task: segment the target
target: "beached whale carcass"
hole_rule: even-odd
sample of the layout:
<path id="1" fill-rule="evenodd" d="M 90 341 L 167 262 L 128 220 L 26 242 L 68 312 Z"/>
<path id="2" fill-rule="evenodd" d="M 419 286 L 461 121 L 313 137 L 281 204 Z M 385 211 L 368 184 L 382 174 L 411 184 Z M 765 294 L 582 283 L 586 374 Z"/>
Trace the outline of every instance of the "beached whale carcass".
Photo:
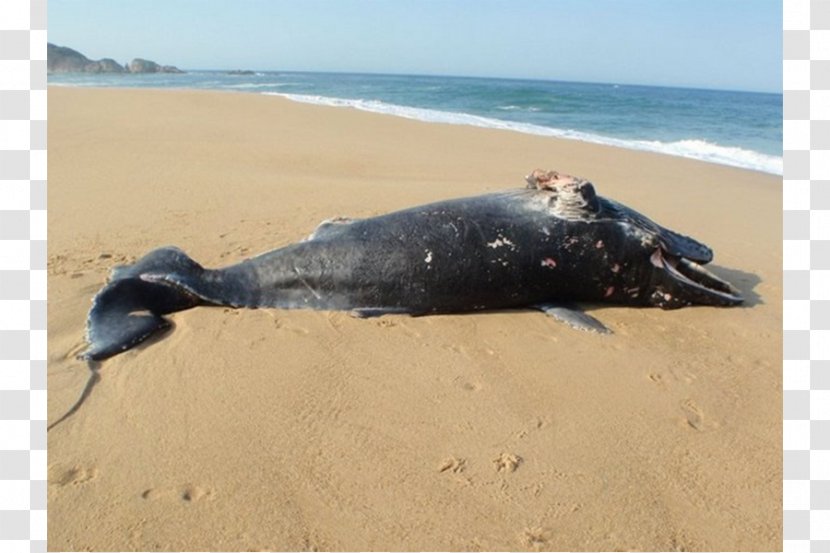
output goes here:
<path id="1" fill-rule="evenodd" d="M 100 360 L 129 349 L 170 324 L 161 315 L 203 305 L 261 308 L 347 310 L 364 317 L 391 313 L 421 315 L 528 307 L 540 309 L 577 327 L 603 332 L 607 329 L 595 319 L 564 305 L 568 302 L 600 302 L 671 309 L 694 304 L 728 306 L 743 302 L 738 290 L 700 266 L 712 260 L 712 251 L 701 243 L 663 227 L 630 208 L 598 195 L 590 181 L 539 169 L 527 177 L 527 187 L 473 197 L 443 201 L 365 219 L 324 221 L 307 240 L 291 244 L 224 268 L 206 269 L 175 247 L 153 250 L 134 264 L 115 268 L 109 281 L 95 297 L 88 319 L 86 359 Z"/>

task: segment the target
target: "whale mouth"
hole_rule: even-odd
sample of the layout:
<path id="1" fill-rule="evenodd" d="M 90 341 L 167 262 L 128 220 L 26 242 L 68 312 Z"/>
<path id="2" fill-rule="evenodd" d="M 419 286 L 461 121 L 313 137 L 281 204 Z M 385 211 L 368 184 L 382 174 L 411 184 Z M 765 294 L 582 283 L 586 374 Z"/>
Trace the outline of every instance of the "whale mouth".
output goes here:
<path id="1" fill-rule="evenodd" d="M 699 264 L 683 257 L 670 254 L 659 248 L 651 255 L 651 263 L 656 267 L 663 269 L 670 279 L 664 284 L 673 283 L 666 299 L 678 302 L 678 306 L 692 304 L 717 305 L 737 305 L 742 303 L 743 299 L 738 290 L 728 282 L 718 277 Z M 672 292 L 675 297 L 671 297 Z"/>

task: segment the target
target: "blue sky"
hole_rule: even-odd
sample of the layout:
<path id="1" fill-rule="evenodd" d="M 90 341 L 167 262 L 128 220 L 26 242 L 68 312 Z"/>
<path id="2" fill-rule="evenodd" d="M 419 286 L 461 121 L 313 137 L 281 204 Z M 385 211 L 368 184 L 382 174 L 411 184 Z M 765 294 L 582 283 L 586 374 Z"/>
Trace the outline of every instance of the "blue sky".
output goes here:
<path id="1" fill-rule="evenodd" d="M 532 78 L 556 80 L 659 85 L 778 92 L 782 89 L 782 29 L 780 0 L 223 0 L 49 0 L 49 41 L 78 50 L 93 59 L 111 57 L 122 63 L 138 56 L 187 69 L 237 69 L 362 72 Z"/>

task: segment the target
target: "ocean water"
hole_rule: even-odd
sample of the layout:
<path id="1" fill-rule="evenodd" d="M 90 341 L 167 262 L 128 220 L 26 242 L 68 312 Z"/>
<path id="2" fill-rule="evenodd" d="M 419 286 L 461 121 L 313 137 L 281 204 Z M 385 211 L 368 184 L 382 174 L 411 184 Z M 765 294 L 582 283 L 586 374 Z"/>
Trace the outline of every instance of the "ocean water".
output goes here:
<path id="1" fill-rule="evenodd" d="M 213 89 L 283 96 L 295 101 L 363 110 L 425 121 L 504 129 L 525 133 L 571 139 L 680 156 L 776 174 L 783 174 L 782 141 L 782 94 L 627 85 L 460 77 L 270 72 L 259 72 L 249 75 L 228 74 L 222 71 L 192 71 L 186 74 L 119 75 L 49 74 L 49 84 L 72 86 Z"/>

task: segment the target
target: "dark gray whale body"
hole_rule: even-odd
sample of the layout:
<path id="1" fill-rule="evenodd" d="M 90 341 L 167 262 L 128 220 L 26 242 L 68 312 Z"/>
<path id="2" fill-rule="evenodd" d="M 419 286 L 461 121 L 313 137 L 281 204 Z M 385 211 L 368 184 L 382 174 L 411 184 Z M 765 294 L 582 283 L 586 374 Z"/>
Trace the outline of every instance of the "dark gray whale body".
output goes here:
<path id="1" fill-rule="evenodd" d="M 161 315 L 202 305 L 348 310 L 360 316 L 394 313 L 417 315 L 528 307 L 538 308 L 575 326 L 605 331 L 596 319 L 564 309 L 562 302 L 591 301 L 669 309 L 694 304 L 733 306 L 743 301 L 735 289 L 700 266 L 712 260 L 712 251 L 701 243 L 662 227 L 619 203 L 597 196 L 590 182 L 552 172 L 536 171 L 527 178 L 528 188 L 430 204 L 361 220 L 334 220 L 323 223 L 308 239 L 221 269 L 205 269 L 175 247 L 155 250 L 132 265 L 115 268 L 109 281 L 95 298 L 88 319 L 86 360 L 101 360 L 131 348 L 169 324 Z"/>

